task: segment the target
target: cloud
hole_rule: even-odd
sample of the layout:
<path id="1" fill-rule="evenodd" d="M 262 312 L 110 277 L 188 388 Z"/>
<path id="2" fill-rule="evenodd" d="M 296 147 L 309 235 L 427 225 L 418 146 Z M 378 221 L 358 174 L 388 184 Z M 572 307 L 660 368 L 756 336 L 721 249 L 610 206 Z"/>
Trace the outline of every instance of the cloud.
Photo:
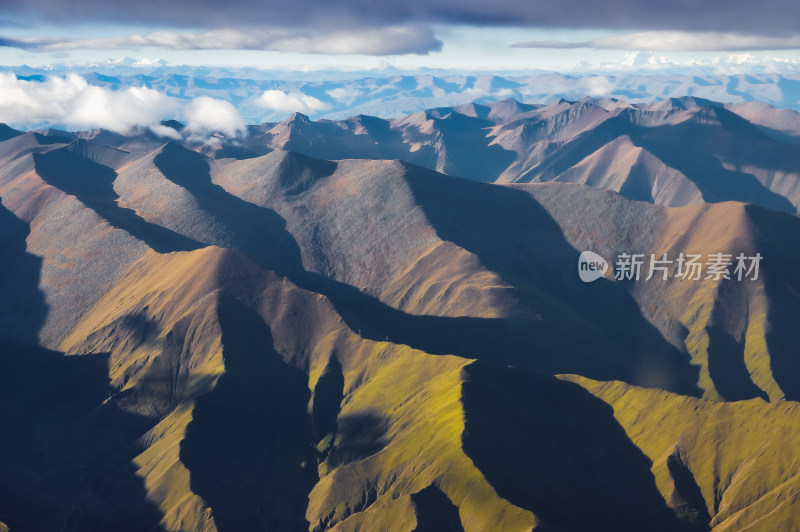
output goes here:
<path id="1" fill-rule="evenodd" d="M 604 76 L 588 76 L 578 79 L 576 84 L 586 95 L 594 97 L 608 95 L 612 94 L 617 87 L 611 80 Z"/>
<path id="2" fill-rule="evenodd" d="M 188 121 L 186 132 L 195 137 L 217 133 L 232 137 L 240 136 L 246 133 L 246 126 L 239 112 L 228 102 L 203 96 L 189 101 L 174 98 L 155 90 L 142 87 L 129 87 L 118 91 L 90 85 L 81 77 L 73 73 L 64 77 L 51 76 L 42 82 L 21 80 L 11 73 L 0 73 L 0 122 L 38 126 L 45 125 L 57 125 L 69 128 L 101 128 L 123 133 L 134 127 L 148 127 L 157 135 L 175 139 L 176 131 L 158 124 L 163 118 L 182 117 Z"/>
<path id="3" fill-rule="evenodd" d="M 193 99 L 186 110 L 185 114 L 188 121 L 186 129 L 192 136 L 204 136 L 210 133 L 218 132 L 230 137 L 243 136 L 246 132 L 246 126 L 241 116 L 234 106 L 229 102 L 205 96 L 201 96 Z"/>
<path id="4" fill-rule="evenodd" d="M 167 138 L 174 140 L 181 140 L 182 136 L 180 132 L 175 129 L 171 127 L 160 124 L 153 124 L 148 127 L 153 133 L 159 137 Z"/>
<path id="5" fill-rule="evenodd" d="M 34 49 L 38 48 L 40 43 L 45 43 L 46 39 L 36 38 L 23 38 L 19 39 L 7 38 L 0 36 L 0 47 L 7 47 L 23 49 Z"/>
<path id="6" fill-rule="evenodd" d="M 162 117 L 173 114 L 178 110 L 178 103 L 173 99 L 153 89 L 131 87 L 117 92 L 90 85 L 80 76 L 72 74 L 63 78 L 51 77 L 42 82 L 20 80 L 12 73 L 0 73 L 0 121 L 11 123 L 57 123 L 68 127 L 87 128 L 99 127 L 119 132 L 124 132 L 135 126 L 142 126 L 159 121 Z"/>
<path id="7" fill-rule="evenodd" d="M 277 40 L 272 43 L 274 49 L 286 52 L 293 52 L 338 55 L 353 54 L 376 55 L 416 54 L 421 55 L 441 50 L 443 43 L 435 38 L 432 30 L 425 26 L 391 26 L 379 28 L 369 28 L 357 31 L 336 32 L 319 36 L 294 36 Z"/>
<path id="8" fill-rule="evenodd" d="M 280 29 L 257 29 L 247 30 L 217 29 L 199 33 L 186 32 L 156 31 L 142 35 L 136 34 L 118 37 L 98 38 L 48 38 L 34 37 L 0 38 L 0 46 L 40 51 L 57 51 L 81 49 L 95 49 L 99 50 L 153 47 L 175 50 L 206 50 L 213 49 L 236 50 L 264 50 L 316 54 L 339 55 L 357 54 L 370 55 L 422 54 L 441 50 L 442 43 L 435 38 L 432 30 L 425 26 L 391 26 L 379 28 L 368 28 L 352 31 L 314 32 Z"/>
<path id="9" fill-rule="evenodd" d="M 587 48 L 615 50 L 697 51 L 734 51 L 757 50 L 781 50 L 800 49 L 800 35 L 786 36 L 781 37 L 732 33 L 672 31 L 647 31 L 599 38 L 583 42 L 543 41 L 533 41 L 517 43 L 510 46 L 517 48 Z"/>
<path id="10" fill-rule="evenodd" d="M 362 91 L 353 87 L 337 87 L 337 88 L 325 91 L 331 98 L 337 101 L 345 103 L 349 105 L 358 98 L 364 95 Z"/>
<path id="11" fill-rule="evenodd" d="M 593 75 L 578 77 L 578 84 L 597 75 L 617 74 L 644 71 L 654 73 L 659 71 L 669 73 L 673 80 L 681 76 L 712 75 L 762 74 L 767 73 L 794 74 L 800 69 L 800 60 L 738 52 L 720 55 L 695 58 L 679 61 L 666 57 L 658 52 L 646 51 L 628 51 L 617 61 L 594 64 L 583 61 L 566 67 L 561 71 Z M 764 83 L 764 88 L 781 90 L 771 83 Z M 779 101 L 783 98 L 770 96 L 768 100 Z M 586 91 L 592 90 L 587 86 Z"/>
<path id="12" fill-rule="evenodd" d="M 592 47 L 592 41 L 576 42 L 569 42 L 553 40 L 540 40 L 536 41 L 530 41 L 515 43 L 509 46 L 512 48 L 531 48 L 554 49 L 567 49 L 590 48 Z"/>
<path id="13" fill-rule="evenodd" d="M 256 105 L 266 109 L 278 111 L 310 113 L 324 110 L 329 108 L 329 105 L 314 97 L 298 92 L 286 92 L 278 90 L 265 90 L 255 101 Z"/>
<path id="14" fill-rule="evenodd" d="M 671 66 L 674 64 L 665 57 L 651 52 L 634 51 L 636 52 L 626 52 L 620 64 L 621 67 L 666 67 Z"/>
<path id="15" fill-rule="evenodd" d="M 599 7 L 595 0 L 564 0 L 557 2 L 534 2 L 523 0 L 409 0 L 402 2 L 376 2 L 372 0 L 296 0 L 289 2 L 274 0 L 227 0 L 224 4 L 211 0 L 135 0 L 82 0 L 78 3 L 59 0 L 3 0 L 3 10 L 19 22 L 42 20 L 64 24 L 98 21 L 166 27 L 220 28 L 225 27 L 262 27 L 348 31 L 360 28 L 376 28 L 402 24 L 447 24 L 496 25 L 545 28 L 590 28 L 659 30 L 708 31 L 773 35 L 778 38 L 795 33 L 800 15 L 800 3 L 795 0 L 707 0 L 689 3 L 685 0 L 664 0 L 657 2 L 645 2 L 641 0 L 608 0 Z"/>

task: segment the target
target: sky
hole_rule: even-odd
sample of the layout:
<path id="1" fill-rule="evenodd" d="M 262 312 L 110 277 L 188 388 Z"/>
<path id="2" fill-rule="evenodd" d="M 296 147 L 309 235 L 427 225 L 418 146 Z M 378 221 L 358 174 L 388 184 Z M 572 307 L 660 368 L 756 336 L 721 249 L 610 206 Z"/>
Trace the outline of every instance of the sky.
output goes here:
<path id="1" fill-rule="evenodd" d="M 0 10 L 0 64 L 39 66 L 54 63 L 92 63 L 119 57 L 162 59 L 171 64 L 245 66 L 307 70 L 330 68 L 366 70 L 388 66 L 410 70 L 426 67 L 482 71 L 501 70 L 567 70 L 581 62 L 596 65 L 619 62 L 632 51 L 654 51 L 675 63 L 706 62 L 733 54 L 749 53 L 754 59 L 800 61 L 800 3 L 795 0 L 716 0 L 698 1 L 584 0 L 492 0 L 407 0 L 403 2 L 377 2 L 373 0 L 296 0 L 289 2 L 273 0 L 170 0 L 82 0 L 76 3 L 59 0 L 3 0 Z"/>
<path id="2" fill-rule="evenodd" d="M 388 115 L 415 111 L 417 105 L 438 106 L 475 100 L 515 97 L 527 102 L 569 93 L 574 97 L 625 94 L 627 98 L 662 97 L 675 87 L 658 82 L 650 88 L 619 86 L 611 82 L 612 74 L 646 71 L 698 79 L 698 73 L 792 75 L 800 71 L 800 3 L 796 0 L 488 0 L 74 0 L 0 0 L 0 67 L 0 97 L 0 121 L 25 128 L 54 126 L 72 129 L 101 127 L 120 132 L 143 126 L 168 136 L 175 132 L 158 124 L 164 117 L 185 121 L 187 136 L 212 139 L 217 132 L 232 137 L 244 134 L 246 124 L 280 119 L 297 110 L 319 118 L 331 113 L 367 112 Z M 367 85 L 336 86 L 336 79 L 363 80 L 386 73 L 422 73 L 441 68 L 453 74 L 501 74 L 563 72 L 571 76 L 553 77 L 552 91 L 538 80 L 514 94 L 509 88 L 469 87 L 441 97 L 442 88 L 428 87 L 415 92 L 431 95 L 408 104 L 406 92 L 376 108 L 375 88 Z M 93 73 L 134 63 L 133 67 L 163 65 L 171 72 L 198 72 L 197 66 L 225 67 L 222 76 L 252 75 L 248 67 L 260 68 L 259 78 L 291 82 L 226 93 L 193 89 L 184 94 L 165 87 L 138 86 L 136 81 L 109 86 Z M 746 96 L 790 108 L 800 108 L 800 80 L 744 78 L 717 87 L 688 86 L 680 95 L 700 93 L 720 101 Z M 61 65 L 48 76 L 29 79 L 19 74 L 21 65 L 40 67 Z M 299 79 L 326 82 L 330 87 L 305 88 L 290 83 Z"/>

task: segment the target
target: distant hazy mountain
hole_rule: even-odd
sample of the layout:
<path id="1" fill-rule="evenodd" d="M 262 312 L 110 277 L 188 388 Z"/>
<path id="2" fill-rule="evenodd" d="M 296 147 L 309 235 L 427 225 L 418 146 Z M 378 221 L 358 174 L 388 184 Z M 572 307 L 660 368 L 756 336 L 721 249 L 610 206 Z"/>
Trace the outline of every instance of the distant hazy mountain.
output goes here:
<path id="1" fill-rule="evenodd" d="M 178 99 L 208 96 L 232 102 L 248 123 L 282 120 L 292 111 L 304 112 L 312 118 L 343 119 L 360 114 L 389 118 L 395 118 L 434 108 L 456 106 L 471 102 L 486 103 L 509 98 L 528 103 L 546 104 L 562 98 L 573 101 L 588 95 L 599 98 L 616 98 L 631 102 L 658 102 L 687 96 L 732 103 L 761 102 L 780 108 L 800 110 L 800 74 L 797 69 L 788 71 L 721 74 L 711 69 L 656 71 L 603 71 L 567 73 L 546 72 L 498 74 L 451 73 L 441 70 L 411 74 L 389 70 L 378 72 L 276 72 L 254 69 L 162 66 L 133 67 L 122 64 L 105 64 L 82 68 L 57 66 L 50 68 L 0 67 L 0 71 L 11 72 L 23 80 L 44 81 L 47 77 L 77 73 L 91 85 L 117 90 L 129 87 L 148 87 Z M 265 91 L 279 91 L 287 95 L 285 99 L 274 101 L 260 99 Z M 312 98 L 313 104 L 303 103 L 301 96 Z"/>
<path id="2" fill-rule="evenodd" d="M 514 101 L 435 109 L 392 120 L 360 116 L 341 121 L 312 121 L 303 115 L 251 128 L 248 140 L 167 141 L 151 132 L 25 132 L 0 127 L 0 500 L 0 521 L 13 530 L 366 530 L 719 531 L 792 529 L 797 526 L 800 374 L 797 317 L 800 313 L 800 220 L 796 217 L 798 171 L 796 115 L 755 105 L 725 106 L 693 98 L 643 106 L 602 99 L 528 106 Z M 615 281 L 611 273 L 589 285 L 578 280 L 577 260 L 584 249 L 611 260 L 620 253 L 763 255 L 758 279 L 676 277 Z"/>

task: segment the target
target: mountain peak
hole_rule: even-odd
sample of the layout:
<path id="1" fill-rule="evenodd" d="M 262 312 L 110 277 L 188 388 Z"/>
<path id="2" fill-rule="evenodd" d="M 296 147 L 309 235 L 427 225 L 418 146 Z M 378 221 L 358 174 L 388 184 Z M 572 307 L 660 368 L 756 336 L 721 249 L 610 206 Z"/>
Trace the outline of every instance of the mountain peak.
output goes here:
<path id="1" fill-rule="evenodd" d="M 183 130 L 186 126 L 186 125 L 174 119 L 168 120 L 163 120 L 159 123 L 163 126 L 171 128 L 179 132 Z"/>
<path id="2" fill-rule="evenodd" d="M 305 125 L 311 123 L 309 116 L 299 112 L 295 112 L 284 122 L 288 125 L 295 124 L 301 124 Z"/>

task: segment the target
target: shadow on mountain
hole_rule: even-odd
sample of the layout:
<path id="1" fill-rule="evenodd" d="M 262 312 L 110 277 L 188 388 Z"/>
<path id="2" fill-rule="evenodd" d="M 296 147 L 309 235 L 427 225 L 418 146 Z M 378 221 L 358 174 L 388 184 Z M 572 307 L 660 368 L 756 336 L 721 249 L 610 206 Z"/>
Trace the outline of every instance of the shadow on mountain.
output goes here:
<path id="1" fill-rule="evenodd" d="M 387 422 L 385 417 L 377 412 L 366 411 L 339 416 L 334 448 L 330 452 L 327 458 L 329 468 L 337 467 L 341 465 L 358 461 L 373 455 L 382 450 L 389 443 L 386 436 Z"/>
<path id="2" fill-rule="evenodd" d="M 497 144 L 490 144 L 487 134 L 496 123 L 483 117 L 465 115 L 450 108 L 440 108 L 421 112 L 410 117 L 420 122 L 406 124 L 403 129 L 393 128 L 389 121 L 371 116 L 359 115 L 337 123 L 326 120 L 312 122 L 304 115 L 297 113 L 283 123 L 281 134 L 289 136 L 280 148 L 321 159 L 335 160 L 348 159 L 396 159 L 440 170 L 450 174 L 481 181 L 495 181 L 515 159 L 517 154 Z"/>
<path id="3" fill-rule="evenodd" d="M 424 207 L 438 200 L 432 192 L 441 190 L 449 181 L 457 180 L 457 190 L 466 187 L 471 209 L 489 200 L 495 208 L 504 201 L 510 201 L 508 210 L 519 208 L 531 210 L 525 217 L 526 234 L 551 233 L 549 243 L 559 261 L 556 277 L 540 277 L 556 282 L 572 278 L 571 302 L 598 303 L 589 313 L 617 302 L 623 314 L 616 317 L 597 311 L 599 323 L 616 322 L 612 330 L 620 331 L 627 322 L 623 340 L 636 339 L 632 344 L 619 344 L 597 328 L 577 334 L 575 321 L 537 321 L 520 318 L 499 319 L 410 315 L 389 306 L 351 286 L 305 270 L 302 264 L 299 246 L 285 227 L 285 220 L 274 211 L 245 201 L 212 182 L 208 163 L 203 155 L 169 143 L 155 159 L 155 164 L 167 179 L 183 187 L 195 197 L 200 207 L 216 218 L 225 235 L 206 243 L 239 249 L 304 289 L 326 296 L 352 331 L 361 330 L 362 337 L 408 345 L 432 354 L 454 354 L 474 358 L 486 358 L 502 364 L 514 364 L 549 373 L 575 373 L 602 380 L 616 379 L 647 385 L 655 385 L 696 395 L 696 370 L 688 365 L 688 359 L 654 334 L 654 328 L 636 314 L 639 310 L 627 294 L 605 283 L 597 283 L 582 292 L 573 271 L 579 254 L 567 244 L 560 232 L 556 233 L 546 228 L 557 227 L 551 217 L 527 194 L 502 187 L 443 176 L 414 167 L 410 181 Z M 477 244 L 491 246 L 503 241 L 499 248 L 515 261 L 516 279 L 525 275 L 536 278 L 542 271 L 526 268 L 532 264 L 508 243 L 514 242 L 516 229 L 510 233 L 482 232 Z M 461 227 L 453 235 L 442 230 L 441 217 L 455 215 L 452 207 L 442 206 L 442 215 L 430 214 L 441 236 L 472 251 L 476 246 L 462 238 Z M 487 264 L 502 273 L 509 271 L 501 255 Z M 493 259 L 490 249 L 476 249 L 482 260 Z M 651 375 L 658 375 L 659 382 L 652 381 Z M 467 227 L 473 228 L 476 222 L 468 222 Z M 598 296 L 588 296 L 593 289 Z"/>
<path id="4" fill-rule="evenodd" d="M 432 163 L 419 158 L 424 152 L 420 150 L 399 155 L 401 159 L 413 163 L 419 163 L 429 168 L 436 168 L 445 173 L 473 180 L 488 182 L 495 181 L 518 156 L 515 152 L 507 150 L 498 144 L 488 144 L 487 133 L 496 124 L 490 120 L 468 116 L 448 109 L 443 117 L 432 111 L 425 112 L 438 133 L 437 138 L 441 144 L 440 154 L 431 149 L 428 159 L 432 156 L 439 160 Z M 406 131 L 407 142 L 421 142 L 425 148 L 431 136 L 427 133 L 420 133 L 418 137 L 414 136 L 412 128 Z"/>
<path id="5" fill-rule="evenodd" d="M 108 353 L 69 356 L 38 347 L 38 333 L 47 315 L 47 305 L 38 287 L 41 259 L 26 252 L 26 239 L 30 231 L 28 224 L 18 219 L 0 203 L 0 241 L 5 257 L 0 264 L 0 318 L 4 326 L 0 333 L 0 484 L 0 517 L 13 530 L 59 531 L 126 530 L 157 530 L 161 515 L 145 498 L 146 493 L 131 458 L 137 453 L 109 463 L 109 458 L 153 426 L 153 420 L 122 412 L 110 398 L 112 392 L 108 380 Z M 109 477 L 126 482 L 128 489 L 114 498 L 98 487 Z M 112 506 L 136 509 L 119 522 L 109 520 Z M 10 319 L 18 310 L 16 306 L 19 301 L 26 301 L 25 313 L 18 320 Z"/>
<path id="6" fill-rule="evenodd" d="M 620 115 L 604 121 L 596 127 L 580 134 L 574 139 L 559 147 L 537 165 L 522 173 L 516 181 L 520 182 L 532 182 L 536 180 L 544 182 L 553 180 L 566 171 L 614 140 L 628 133 L 634 126 Z"/>
<path id="7" fill-rule="evenodd" d="M 619 193 L 621 195 L 634 200 L 649 203 L 656 203 L 652 193 L 651 182 L 651 177 L 645 164 L 638 160 L 630 169 L 629 174 L 620 188 Z"/>
<path id="8" fill-rule="evenodd" d="M 270 330 L 258 314 L 235 300 L 221 296 L 218 307 L 225 371 L 212 391 L 198 398 L 180 450 L 180 458 L 191 474 L 191 489 L 201 497 L 212 510 L 217 529 L 221 531 L 280 530 L 307 530 L 309 525 L 305 518 L 308 496 L 317 480 L 316 461 L 312 455 L 313 435 L 312 422 L 307 410 L 310 395 L 307 375 L 301 370 L 287 365 L 274 349 Z"/>
<path id="9" fill-rule="evenodd" d="M 44 299 L 44 294 L 38 289 L 42 259 L 26 251 L 26 240 L 31 230 L 27 223 L 19 219 L 3 205 L 0 197 L 0 249 L 4 250 L 0 268 L 0 321 L 3 325 L 0 329 L 0 342 L 7 344 L 16 344 L 34 346 L 38 345 L 38 333 L 47 316 L 48 309 Z M 0 359 L 4 358 L 0 351 Z"/>
<path id="10" fill-rule="evenodd" d="M 199 249 L 202 245 L 184 236 L 155 224 L 146 221 L 131 209 L 120 207 L 117 203 L 119 197 L 112 186 L 118 174 L 110 168 L 82 156 L 79 152 L 84 141 L 77 141 L 73 144 L 44 153 L 33 153 L 36 171 L 45 182 L 76 198 L 113 226 L 126 232 L 145 243 L 154 250 L 161 253 Z"/>
<path id="11" fill-rule="evenodd" d="M 662 387 L 696 395 L 697 369 L 690 366 L 688 357 L 666 341 L 658 330 L 644 317 L 635 301 L 623 286 L 604 280 L 590 284 L 582 283 L 574 273 L 579 254 L 566 240 L 559 226 L 545 209 L 527 192 L 507 187 L 488 185 L 424 171 L 409 171 L 408 182 L 416 199 L 440 238 L 454 243 L 479 257 L 482 263 L 497 273 L 507 282 L 529 294 L 532 299 L 542 299 L 537 295 L 544 293 L 555 302 L 554 308 L 568 309 L 578 315 L 580 320 L 559 313 L 549 316 L 547 326 L 567 336 L 581 330 L 582 334 L 590 335 L 595 345 L 587 344 L 588 355 L 600 358 L 599 364 L 613 365 L 616 359 L 623 366 L 634 370 L 633 378 L 640 384 Z M 572 342 L 561 343 L 562 338 L 543 335 L 536 340 L 536 348 L 556 352 Z M 600 309 L 615 309 L 611 313 Z"/>
<path id="12" fill-rule="evenodd" d="M 335 160 L 352 158 L 357 159 L 381 159 L 390 158 L 395 149 L 407 150 L 399 136 L 390 134 L 381 126 L 381 122 L 387 122 L 379 118 L 367 117 L 360 121 L 357 116 L 346 121 L 352 128 L 357 128 L 359 124 L 369 131 L 375 131 L 386 139 L 383 143 L 376 143 L 374 138 L 369 135 L 357 134 L 350 130 L 342 128 L 339 124 L 325 120 L 314 122 L 310 121 L 309 117 L 300 113 L 294 113 L 289 119 L 277 125 L 276 130 L 269 133 L 270 137 L 276 134 L 284 140 L 278 144 L 281 149 L 294 152 L 321 159 Z"/>
<path id="13" fill-rule="evenodd" d="M 723 136 L 717 127 L 684 122 L 680 124 L 641 129 L 631 136 L 633 144 L 644 148 L 657 157 L 667 165 L 678 170 L 685 175 L 697 186 L 706 202 L 736 201 L 756 204 L 772 210 L 793 213 L 798 211 L 787 198 L 770 190 L 755 177 L 745 172 L 724 168 L 722 161 L 736 161 L 737 167 L 758 166 L 770 168 L 773 160 L 786 160 L 788 155 L 792 155 L 789 159 L 796 158 L 794 146 L 780 157 L 766 160 L 761 157 L 742 160 L 743 156 L 728 152 L 737 149 L 737 144 L 756 143 L 773 152 L 778 144 L 767 137 L 752 140 L 746 137 L 732 140 L 733 147 L 729 148 L 713 141 Z M 749 151 L 746 146 L 741 146 L 742 151 Z"/>
<path id="14" fill-rule="evenodd" d="M 205 156 L 173 143 L 167 143 L 154 159 L 154 164 L 167 179 L 187 190 L 195 198 L 199 207 L 214 217 L 222 228 L 223 234 L 220 239 L 208 243 L 238 249 L 257 259 L 269 268 L 279 271 L 286 269 L 285 265 L 295 271 L 302 271 L 300 251 L 292 236 L 285 229 L 285 220 L 272 210 L 262 208 L 230 194 L 225 189 L 213 183 L 210 174 L 210 168 Z"/>
<path id="15" fill-rule="evenodd" d="M 667 458 L 667 466 L 674 483 L 674 493 L 671 503 L 677 515 L 683 520 L 693 525 L 689 530 L 693 532 L 706 532 L 710 530 L 711 517 L 708 511 L 702 492 L 691 471 L 681 459 L 678 449 Z"/>
<path id="16" fill-rule="evenodd" d="M 709 342 L 707 352 L 709 374 L 717 391 L 727 401 L 734 401 L 750 399 L 757 397 L 769 401 L 768 395 L 754 384 L 745 363 L 744 346 L 739 343 L 721 327 L 710 327 L 706 329 Z"/>
<path id="17" fill-rule="evenodd" d="M 723 161 L 739 168 L 756 167 L 794 172 L 800 162 L 800 156 L 793 145 L 783 144 L 768 137 L 741 117 L 723 109 L 712 107 L 699 111 L 697 117 L 672 125 L 645 127 L 634 123 L 636 117 L 633 112 L 623 112 L 581 135 L 558 149 L 541 163 L 521 176 L 521 181 L 530 181 L 536 178 L 546 181 L 556 177 L 615 139 L 628 135 L 633 144 L 650 152 L 668 166 L 680 171 L 698 187 L 705 201 L 710 203 L 733 201 L 756 204 L 772 210 L 793 213 L 797 210 L 787 198 L 770 190 L 753 175 L 724 167 Z"/>
<path id="18" fill-rule="evenodd" d="M 341 407 L 341 403 L 344 396 L 344 379 L 342 367 L 335 356 L 331 356 L 327 366 L 318 380 L 314 390 L 312 409 L 312 415 L 315 437 L 318 441 L 330 435 L 331 439 L 336 436 L 338 428 L 337 420 Z"/>
<path id="19" fill-rule="evenodd" d="M 539 374 L 492 366 L 476 362 L 464 368 L 463 401 L 465 413 L 465 429 L 462 435 L 463 448 L 500 496 L 517 506 L 531 511 L 543 521 L 543 530 L 631 532 L 691 531 L 691 524 L 679 520 L 665 502 L 657 488 L 651 469 L 652 463 L 629 439 L 614 417 L 612 408 L 576 384 Z"/>
<path id="20" fill-rule="evenodd" d="M 438 487 L 432 485 L 410 496 L 414 505 L 417 521 L 417 527 L 411 532 L 464 532 L 459 515 L 458 509 Z"/>
<path id="21" fill-rule="evenodd" d="M 125 389 L 114 397 L 117 403 L 128 411 L 155 418 L 162 419 L 168 415 L 182 402 L 193 394 L 192 389 L 208 389 L 201 386 L 204 381 L 208 386 L 213 386 L 214 376 L 210 375 L 199 376 L 191 374 L 187 369 L 189 355 L 185 345 L 191 336 L 192 316 L 184 316 L 170 327 L 155 346 L 158 353 L 137 376 L 136 386 Z M 134 345 L 141 345 L 160 335 L 157 323 L 141 315 L 128 315 L 121 319 L 111 323 L 116 337 L 121 344 L 127 336 Z M 94 334 L 103 334 L 105 330 L 101 329 Z"/>
<path id="22" fill-rule="evenodd" d="M 32 133 L 39 145 L 69 144 L 75 140 L 70 137 L 58 135 L 45 135 L 38 133 Z"/>
<path id="23" fill-rule="evenodd" d="M 800 220 L 795 216 L 771 212 L 765 209 L 748 205 L 746 211 L 753 223 L 759 230 L 755 247 L 763 256 L 760 267 L 759 279 L 763 279 L 766 295 L 769 300 L 767 311 L 766 344 L 765 349 L 769 354 L 772 377 L 789 400 L 800 401 L 800 358 L 797 353 L 800 342 L 800 329 L 797 325 L 797 317 L 800 313 L 800 238 Z M 779 235 L 779 238 L 767 237 L 772 234 Z"/>
<path id="24" fill-rule="evenodd" d="M 368 115 L 360 114 L 343 121 L 352 128 L 359 126 L 363 127 L 366 132 L 368 137 L 375 140 L 381 145 L 402 145 L 402 135 L 401 131 L 391 128 L 391 123 L 385 119 Z"/>
<path id="25" fill-rule="evenodd" d="M 12 128 L 4 123 L 0 123 L 0 142 L 2 142 L 14 138 L 23 134 L 23 132 Z"/>

